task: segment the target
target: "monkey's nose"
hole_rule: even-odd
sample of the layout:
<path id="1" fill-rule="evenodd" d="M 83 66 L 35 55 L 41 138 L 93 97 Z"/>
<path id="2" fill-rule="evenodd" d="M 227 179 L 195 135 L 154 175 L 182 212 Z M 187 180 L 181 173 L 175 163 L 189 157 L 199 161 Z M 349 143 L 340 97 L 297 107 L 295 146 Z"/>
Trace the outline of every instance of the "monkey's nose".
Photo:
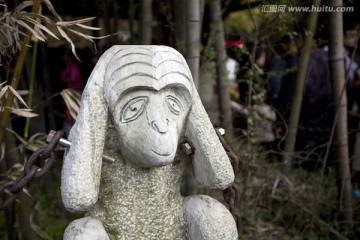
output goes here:
<path id="1" fill-rule="evenodd" d="M 167 132 L 169 127 L 169 119 L 163 105 L 161 104 L 155 104 L 151 105 L 149 104 L 146 112 L 147 116 L 148 122 L 151 128 L 160 133 L 163 134 Z"/>
<path id="2" fill-rule="evenodd" d="M 161 118 L 163 119 L 158 119 L 154 120 L 151 124 L 151 127 L 155 130 L 160 133 L 166 133 L 168 131 L 168 127 L 169 121 L 167 118 Z"/>

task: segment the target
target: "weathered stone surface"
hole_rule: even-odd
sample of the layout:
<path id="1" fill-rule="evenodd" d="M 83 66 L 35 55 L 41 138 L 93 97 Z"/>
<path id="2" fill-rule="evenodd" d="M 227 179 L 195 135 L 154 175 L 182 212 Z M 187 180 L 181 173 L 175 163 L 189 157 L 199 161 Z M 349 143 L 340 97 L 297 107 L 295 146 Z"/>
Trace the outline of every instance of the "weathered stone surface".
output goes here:
<path id="1" fill-rule="evenodd" d="M 180 186 L 187 156 L 179 145 L 188 140 L 194 147 L 194 155 L 193 168 L 196 179 L 207 187 L 223 189 L 230 185 L 235 178 L 228 158 L 207 116 L 194 86 L 190 72 L 184 59 L 176 50 L 163 46 L 114 46 L 103 54 L 90 77 L 83 94 L 78 118 L 69 136 L 72 146 L 66 153 L 62 173 L 62 199 L 67 210 L 86 212 L 88 217 L 75 221 L 68 226 L 63 239 L 109 239 L 220 239 L 233 239 L 209 230 L 213 228 L 211 220 L 224 222 L 222 232 L 236 232 L 234 221 L 224 206 L 208 197 L 203 196 L 186 201 L 180 194 Z M 115 159 L 113 164 L 101 163 L 104 154 Z M 99 233 L 91 236 L 94 228 L 99 228 Z M 198 198 L 207 203 L 199 207 Z M 209 215 L 205 211 L 194 214 L 200 209 L 208 209 Z M 193 214 L 191 209 L 196 210 Z M 197 230 L 193 231 L 195 225 Z"/>
<path id="2" fill-rule="evenodd" d="M 66 229 L 64 235 L 64 240 L 72 239 L 81 240 L 90 240 L 94 239 L 99 240 L 109 240 L 109 237 L 106 232 L 102 224 L 99 220 L 94 219 L 90 217 L 85 217 L 80 219 L 76 220 L 69 224 L 69 225 Z"/>
<path id="3" fill-rule="evenodd" d="M 184 206 L 185 212 L 185 216 L 188 227 L 189 235 L 189 239 L 194 240 L 220 240 L 218 239 L 234 240 L 238 238 L 236 224 L 232 216 L 226 208 L 220 203 L 216 200 L 208 196 L 202 195 L 198 195 L 196 196 L 191 196 L 186 198 Z"/>

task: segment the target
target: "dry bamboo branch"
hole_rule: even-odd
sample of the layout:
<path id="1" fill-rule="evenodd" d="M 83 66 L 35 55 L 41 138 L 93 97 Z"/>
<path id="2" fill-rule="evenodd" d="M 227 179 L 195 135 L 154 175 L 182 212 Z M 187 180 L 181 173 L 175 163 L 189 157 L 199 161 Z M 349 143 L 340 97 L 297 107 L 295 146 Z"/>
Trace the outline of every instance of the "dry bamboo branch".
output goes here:
<path id="1" fill-rule="evenodd" d="M 11 85 L 15 90 L 17 89 L 22 70 L 24 65 L 30 42 L 32 33 L 28 30 L 21 49 L 15 68 L 12 78 Z M 14 95 L 13 93 L 9 91 L 7 98 L 4 105 L 4 110 L 1 116 L 0 117 L 0 145 L 3 141 L 5 128 L 6 128 L 9 119 L 10 113 L 10 107 L 12 106 L 14 99 Z M 32 13 L 38 13 L 40 8 L 41 2 L 43 1 L 39 0 L 35 0 L 32 9 Z"/>

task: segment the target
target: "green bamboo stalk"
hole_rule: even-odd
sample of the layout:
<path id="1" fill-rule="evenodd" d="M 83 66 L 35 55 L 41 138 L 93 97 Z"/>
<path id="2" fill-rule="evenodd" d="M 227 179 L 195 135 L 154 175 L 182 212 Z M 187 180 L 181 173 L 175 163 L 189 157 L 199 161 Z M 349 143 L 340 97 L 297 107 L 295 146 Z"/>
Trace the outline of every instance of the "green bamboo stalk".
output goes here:
<path id="1" fill-rule="evenodd" d="M 33 95 L 35 82 L 36 71 L 37 53 L 38 46 L 38 42 L 35 42 L 34 44 L 32 56 L 31 71 L 29 89 L 29 93 L 27 103 L 28 107 L 31 108 L 32 106 Z M 27 139 L 29 135 L 29 131 L 30 123 L 31 118 L 26 118 L 26 121 L 24 129 L 24 139 Z"/>
<path id="2" fill-rule="evenodd" d="M 16 90 L 17 90 L 19 82 L 19 81 L 23 68 L 27 54 L 32 34 L 28 30 L 24 39 L 22 47 L 18 57 L 13 76 L 12 75 L 11 87 L 12 87 Z M 7 98 L 4 104 L 3 112 L 0 117 L 0 145 L 2 144 L 4 136 L 4 132 L 8 122 L 10 114 L 10 110 L 9 107 L 11 107 L 13 103 L 14 99 L 14 94 L 10 91 L 9 90 Z M 38 13 L 39 11 L 42 0 L 35 0 L 32 9 L 32 13 Z"/>
<path id="3" fill-rule="evenodd" d="M 291 105 L 289 124 L 288 132 L 286 136 L 285 143 L 285 147 L 283 155 L 283 164 L 282 171 L 287 176 L 292 166 L 293 158 L 293 154 L 295 146 L 296 138 L 298 127 L 301 108 L 306 77 L 309 59 L 311 53 L 313 42 L 313 36 L 315 32 L 317 23 L 318 12 L 311 12 L 308 20 L 304 45 L 301 52 L 295 87 Z M 316 7 L 320 6 L 321 0 L 313 0 L 312 4 Z"/>

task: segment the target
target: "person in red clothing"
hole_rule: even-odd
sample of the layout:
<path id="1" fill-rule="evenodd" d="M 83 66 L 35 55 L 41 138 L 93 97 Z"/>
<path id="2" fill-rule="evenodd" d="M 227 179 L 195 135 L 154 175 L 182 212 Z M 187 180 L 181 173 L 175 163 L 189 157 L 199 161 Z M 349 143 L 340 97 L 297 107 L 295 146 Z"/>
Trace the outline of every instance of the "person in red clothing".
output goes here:
<path id="1" fill-rule="evenodd" d="M 84 87 L 84 83 L 85 83 L 82 72 L 80 67 L 77 63 L 73 55 L 68 54 L 64 67 L 61 70 L 61 79 L 65 84 L 65 88 L 70 88 L 80 93 L 81 93 Z M 67 107 L 65 105 L 64 116 L 63 129 L 67 137 L 71 128 L 75 121 L 72 117 Z"/>
<path id="2" fill-rule="evenodd" d="M 71 88 L 79 92 L 83 91 L 84 80 L 79 66 L 75 61 L 73 56 L 69 55 L 65 63 L 65 67 L 61 70 L 61 78 L 64 83 L 65 83 L 67 88 Z"/>

